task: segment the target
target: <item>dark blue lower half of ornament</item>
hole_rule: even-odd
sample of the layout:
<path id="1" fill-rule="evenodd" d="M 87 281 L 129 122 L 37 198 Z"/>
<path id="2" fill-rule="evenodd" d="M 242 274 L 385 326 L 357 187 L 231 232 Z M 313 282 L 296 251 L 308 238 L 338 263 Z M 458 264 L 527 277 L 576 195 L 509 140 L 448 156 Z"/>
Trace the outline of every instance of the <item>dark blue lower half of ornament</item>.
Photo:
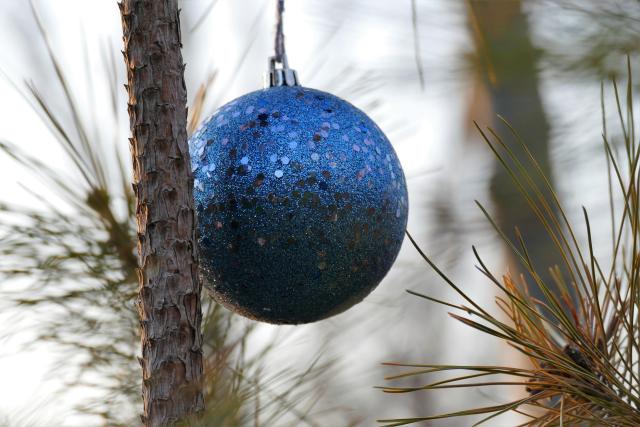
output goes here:
<path id="1" fill-rule="evenodd" d="M 389 142 L 380 129 L 363 112 L 333 95 L 301 87 L 279 87 L 251 93 L 229 103 L 211 117 L 190 140 L 198 223 L 201 272 L 205 285 L 217 301 L 247 317 L 272 323 L 295 324 L 312 322 L 342 312 L 361 300 L 375 288 L 393 264 L 403 240 L 408 208 L 406 185 L 400 164 Z"/>
<path id="2" fill-rule="evenodd" d="M 338 219 L 328 224 L 321 209 L 298 207 L 294 212 L 277 202 L 272 206 L 264 206 L 267 211 L 258 222 L 254 220 L 239 223 L 231 230 L 215 230 L 205 224 L 201 227 L 200 250 L 203 261 L 201 269 L 207 288 L 211 289 L 216 300 L 247 317 L 272 323 L 287 324 L 309 323 L 342 312 L 360 301 L 373 290 L 386 274 L 398 252 L 402 239 L 394 236 L 385 217 L 394 215 L 390 212 L 369 215 L 365 212 L 346 211 L 344 207 L 337 213 Z M 369 222 L 353 220 L 356 218 L 370 218 Z"/>

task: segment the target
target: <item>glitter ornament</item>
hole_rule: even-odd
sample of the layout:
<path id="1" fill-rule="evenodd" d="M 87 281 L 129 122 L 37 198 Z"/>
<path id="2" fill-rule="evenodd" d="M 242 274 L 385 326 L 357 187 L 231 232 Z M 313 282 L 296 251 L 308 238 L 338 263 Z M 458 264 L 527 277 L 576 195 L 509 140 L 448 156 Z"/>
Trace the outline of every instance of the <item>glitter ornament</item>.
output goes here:
<path id="1" fill-rule="evenodd" d="M 286 56 L 280 69 L 272 59 L 267 88 L 247 94 L 223 106 L 202 124 L 189 141 L 194 177 L 194 191 L 198 220 L 201 278 L 215 300 L 241 315 L 268 323 L 293 324 L 313 322 L 342 312 L 360 301 L 378 285 L 393 264 L 402 243 L 407 222 L 408 206 L 406 183 L 400 163 L 386 136 L 366 114 L 347 102 L 333 95 L 298 85 L 296 73 L 287 67 Z"/>

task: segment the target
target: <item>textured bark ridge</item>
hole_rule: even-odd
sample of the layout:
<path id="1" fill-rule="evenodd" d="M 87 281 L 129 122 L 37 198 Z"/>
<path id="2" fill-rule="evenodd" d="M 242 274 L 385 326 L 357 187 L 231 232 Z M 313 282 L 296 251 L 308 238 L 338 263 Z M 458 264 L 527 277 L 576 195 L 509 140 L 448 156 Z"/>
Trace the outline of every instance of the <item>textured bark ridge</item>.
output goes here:
<path id="1" fill-rule="evenodd" d="M 200 286 L 197 277 L 197 258 L 195 234 L 195 215 L 192 192 L 193 177 L 190 168 L 186 127 L 187 118 L 186 91 L 181 47 L 178 0 L 124 0 L 120 3 L 124 40 L 124 53 L 128 76 L 129 112 L 132 136 L 130 140 L 134 175 L 133 187 L 137 198 L 137 214 L 140 288 L 138 302 L 141 326 L 144 414 L 142 418 L 145 426 L 165 426 L 202 410 L 204 405 L 200 384 L 203 370 L 202 351 Z"/>

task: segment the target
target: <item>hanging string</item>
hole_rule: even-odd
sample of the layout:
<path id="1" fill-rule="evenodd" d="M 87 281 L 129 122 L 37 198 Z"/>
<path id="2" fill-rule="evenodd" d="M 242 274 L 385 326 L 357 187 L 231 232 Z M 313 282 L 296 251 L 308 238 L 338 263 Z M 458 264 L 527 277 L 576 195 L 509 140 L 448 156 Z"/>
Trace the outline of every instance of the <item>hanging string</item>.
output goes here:
<path id="1" fill-rule="evenodd" d="M 286 56 L 284 38 L 283 24 L 284 4 L 284 0 L 277 0 L 276 30 L 275 43 L 275 61 L 286 66 Z"/>
<path id="2" fill-rule="evenodd" d="M 299 83 L 296 71 L 289 68 L 285 47 L 285 40 L 283 26 L 283 16 L 285 8 L 284 4 L 285 0 L 277 0 L 276 19 L 276 30 L 274 48 L 275 52 L 274 56 L 270 57 L 268 62 L 269 66 L 268 71 L 264 76 L 264 87 L 267 88 L 281 86 L 299 86 Z"/>

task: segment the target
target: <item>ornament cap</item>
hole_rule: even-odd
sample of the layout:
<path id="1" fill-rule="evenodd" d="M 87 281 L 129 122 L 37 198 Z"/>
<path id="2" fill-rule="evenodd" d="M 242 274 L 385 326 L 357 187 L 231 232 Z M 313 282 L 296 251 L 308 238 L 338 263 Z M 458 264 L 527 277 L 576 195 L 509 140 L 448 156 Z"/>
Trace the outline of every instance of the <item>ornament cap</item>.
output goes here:
<path id="1" fill-rule="evenodd" d="M 282 86 L 298 86 L 300 85 L 296 71 L 288 67 L 288 62 L 285 54 L 279 62 L 276 57 L 270 57 L 268 61 L 268 67 L 269 71 L 264 74 L 264 87 L 266 88 Z M 278 62 L 282 66 L 278 68 Z"/>

